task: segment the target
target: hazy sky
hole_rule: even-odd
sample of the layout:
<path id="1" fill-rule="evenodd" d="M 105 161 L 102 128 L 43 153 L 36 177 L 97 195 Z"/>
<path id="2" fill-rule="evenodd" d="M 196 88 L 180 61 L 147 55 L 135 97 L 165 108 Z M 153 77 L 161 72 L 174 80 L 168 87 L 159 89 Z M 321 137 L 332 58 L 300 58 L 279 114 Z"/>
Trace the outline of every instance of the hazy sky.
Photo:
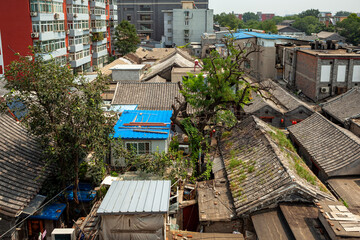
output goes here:
<path id="1" fill-rule="evenodd" d="M 260 11 L 264 13 L 274 13 L 278 15 L 282 16 L 286 14 L 294 14 L 311 8 L 318 9 L 321 11 L 327 11 L 335 13 L 340 10 L 348 11 L 353 12 L 360 12 L 360 0 L 295 0 L 251 0 L 209 0 L 209 8 L 214 9 L 214 13 L 218 14 L 222 12 L 226 12 L 226 13 L 234 11 L 234 13 L 255 12 Z"/>

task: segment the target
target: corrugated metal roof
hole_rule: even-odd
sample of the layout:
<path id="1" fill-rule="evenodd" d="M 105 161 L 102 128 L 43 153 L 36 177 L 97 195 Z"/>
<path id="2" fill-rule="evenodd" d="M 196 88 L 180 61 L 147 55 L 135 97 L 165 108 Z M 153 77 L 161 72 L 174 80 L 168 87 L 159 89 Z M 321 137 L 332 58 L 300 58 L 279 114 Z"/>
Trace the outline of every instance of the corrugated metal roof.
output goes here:
<path id="1" fill-rule="evenodd" d="M 98 215 L 113 214 L 128 214 L 151 213 L 168 213 L 171 183 L 171 180 L 157 180 L 155 181 L 116 181 L 112 183 L 108 191 L 97 212 Z"/>
<path id="2" fill-rule="evenodd" d="M 233 36 L 236 40 L 243 39 L 247 39 L 255 37 L 265 39 L 295 39 L 293 38 L 281 35 L 274 34 L 270 34 L 254 32 L 237 32 L 232 34 Z"/>
<path id="3" fill-rule="evenodd" d="M 172 111 L 167 110 L 163 111 L 149 110 L 128 110 L 123 112 L 120 118 L 114 128 L 115 131 L 114 138 L 131 139 L 167 139 L 169 135 L 170 131 L 170 127 Z M 135 125 L 129 126 L 123 125 L 130 123 L 164 123 L 164 126 L 147 126 Z"/>

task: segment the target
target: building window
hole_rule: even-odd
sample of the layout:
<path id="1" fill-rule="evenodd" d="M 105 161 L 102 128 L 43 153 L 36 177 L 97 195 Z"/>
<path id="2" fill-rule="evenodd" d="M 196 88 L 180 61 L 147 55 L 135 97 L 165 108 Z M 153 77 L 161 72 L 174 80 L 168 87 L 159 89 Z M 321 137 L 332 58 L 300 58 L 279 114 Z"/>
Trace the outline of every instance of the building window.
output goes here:
<path id="1" fill-rule="evenodd" d="M 328 82 L 330 81 L 330 77 L 331 67 L 330 65 L 324 65 L 322 66 L 321 67 L 321 71 L 320 82 Z"/>
<path id="2" fill-rule="evenodd" d="M 151 11 L 151 9 L 150 5 L 140 5 L 140 11 Z"/>
<path id="3" fill-rule="evenodd" d="M 250 61 L 245 61 L 244 64 L 244 66 L 246 69 L 250 69 L 251 65 L 250 66 Z"/>
<path id="4" fill-rule="evenodd" d="M 354 65 L 353 69 L 353 73 L 352 82 L 360 82 L 360 65 Z"/>
<path id="5" fill-rule="evenodd" d="M 337 82 L 345 82 L 346 74 L 346 65 L 339 65 L 338 67 L 337 78 Z"/>
<path id="6" fill-rule="evenodd" d="M 168 20 L 167 22 L 168 24 L 172 24 L 172 20 Z"/>
<path id="7" fill-rule="evenodd" d="M 134 142 L 129 142 L 125 144 L 128 151 L 133 151 L 138 154 L 146 154 L 150 153 L 150 143 L 148 142 L 138 142 L 140 143 Z"/>
<path id="8" fill-rule="evenodd" d="M 132 18 L 132 16 L 130 15 L 127 16 L 127 21 L 129 21 L 130 22 Z"/>
<path id="9" fill-rule="evenodd" d="M 140 20 L 143 21 L 150 21 L 151 19 L 151 15 L 147 14 L 148 15 L 141 14 L 140 16 Z"/>
<path id="10" fill-rule="evenodd" d="M 189 11 L 185 11 L 185 13 L 184 11 L 185 17 L 189 17 Z"/>
<path id="11" fill-rule="evenodd" d="M 168 33 L 172 33 L 172 29 L 170 28 L 168 28 Z"/>
<path id="12" fill-rule="evenodd" d="M 168 37 L 168 41 L 172 41 L 172 37 Z"/>
<path id="13" fill-rule="evenodd" d="M 185 20 L 185 24 L 186 26 L 189 25 L 189 20 Z"/>

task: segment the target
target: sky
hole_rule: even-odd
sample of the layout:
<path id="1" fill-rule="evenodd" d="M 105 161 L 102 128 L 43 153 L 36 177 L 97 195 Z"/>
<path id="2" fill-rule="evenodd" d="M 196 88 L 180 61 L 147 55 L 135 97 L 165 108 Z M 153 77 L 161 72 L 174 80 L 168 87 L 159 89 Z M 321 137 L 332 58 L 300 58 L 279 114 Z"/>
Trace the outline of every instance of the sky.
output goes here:
<path id="1" fill-rule="evenodd" d="M 214 9 L 214 14 L 218 14 L 222 12 L 228 13 L 233 11 L 234 13 L 255 12 L 260 11 L 264 13 L 275 13 L 276 15 L 283 16 L 286 14 L 295 14 L 311 8 L 316 9 L 323 11 L 331 12 L 335 13 L 340 10 L 352 12 L 360 12 L 360 0 L 295 0 L 250 0 L 209 0 L 209 9 Z"/>

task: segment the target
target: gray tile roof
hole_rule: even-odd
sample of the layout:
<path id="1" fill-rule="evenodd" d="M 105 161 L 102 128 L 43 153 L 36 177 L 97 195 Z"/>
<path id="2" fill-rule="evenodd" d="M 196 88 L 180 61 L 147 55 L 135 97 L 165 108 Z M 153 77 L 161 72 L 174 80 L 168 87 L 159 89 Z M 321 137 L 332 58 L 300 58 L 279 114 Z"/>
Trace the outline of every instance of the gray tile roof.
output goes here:
<path id="1" fill-rule="evenodd" d="M 44 169 L 45 164 L 40 159 L 41 155 L 41 151 L 34 137 L 30 136 L 22 126 L 11 117 L 5 114 L 0 114 L 0 213 L 12 217 L 17 216 L 29 203 L 36 195 L 39 191 L 45 178 L 46 173 Z"/>
<path id="2" fill-rule="evenodd" d="M 344 124 L 346 120 L 356 116 L 360 114 L 360 88 L 356 87 L 355 87 L 345 93 L 340 95 L 321 105 L 322 106 L 322 110 L 334 118 L 341 123 Z"/>
<path id="3" fill-rule="evenodd" d="M 167 71 L 171 71 L 173 67 L 194 67 L 194 60 L 185 53 L 178 49 L 176 49 L 176 50 L 165 58 L 160 61 L 156 63 L 149 69 L 147 71 L 144 76 L 141 80 L 143 81 L 147 81 L 151 79 L 157 75 L 161 75 L 162 72 Z"/>
<path id="4" fill-rule="evenodd" d="M 272 136 L 278 134 L 275 130 L 256 117 L 251 116 L 241 122 L 237 127 L 233 129 L 231 136 L 222 139 L 220 144 L 221 154 L 219 154 L 224 161 L 231 192 L 236 210 L 238 216 L 247 215 L 257 210 L 275 206 L 282 201 L 309 201 L 326 198 L 333 199 L 333 197 L 328 193 L 320 191 L 321 182 L 315 177 L 294 151 L 279 146 Z M 315 185 L 311 184 L 297 174 L 295 170 L 295 158 L 300 166 L 316 179 Z"/>
<path id="5" fill-rule="evenodd" d="M 123 105 L 128 104 L 134 104 L 138 105 L 138 110 L 172 110 L 171 105 L 176 103 L 175 97 L 177 97 L 182 100 L 183 98 L 182 94 L 179 91 L 179 86 L 175 83 L 118 83 L 113 100 L 112 99 L 112 104 L 119 104 Z"/>
<path id="6" fill-rule="evenodd" d="M 116 215 L 123 214 L 160 213 L 167 213 L 169 208 L 169 204 L 171 181 L 167 180 L 156 180 L 152 181 L 114 181 L 111 185 L 97 212 L 98 215 L 112 214 Z"/>
<path id="7" fill-rule="evenodd" d="M 308 153 L 312 159 L 328 176 L 340 176 L 360 173 L 360 139 L 349 131 L 334 124 L 318 113 L 315 113 L 303 121 L 295 125 L 289 127 L 288 130 L 299 146 L 302 146 Z"/>
<path id="8" fill-rule="evenodd" d="M 275 110 L 282 113 L 286 113 L 294 110 L 300 107 L 304 107 L 312 111 L 309 106 L 308 106 L 303 102 L 298 99 L 283 88 L 278 84 L 270 80 L 267 80 L 261 83 L 265 88 L 270 89 L 262 94 L 266 97 L 270 99 L 265 99 L 258 95 L 254 93 L 254 96 L 252 104 L 244 107 L 244 110 L 249 113 L 252 113 L 259 110 L 265 106 L 269 106 Z"/>

